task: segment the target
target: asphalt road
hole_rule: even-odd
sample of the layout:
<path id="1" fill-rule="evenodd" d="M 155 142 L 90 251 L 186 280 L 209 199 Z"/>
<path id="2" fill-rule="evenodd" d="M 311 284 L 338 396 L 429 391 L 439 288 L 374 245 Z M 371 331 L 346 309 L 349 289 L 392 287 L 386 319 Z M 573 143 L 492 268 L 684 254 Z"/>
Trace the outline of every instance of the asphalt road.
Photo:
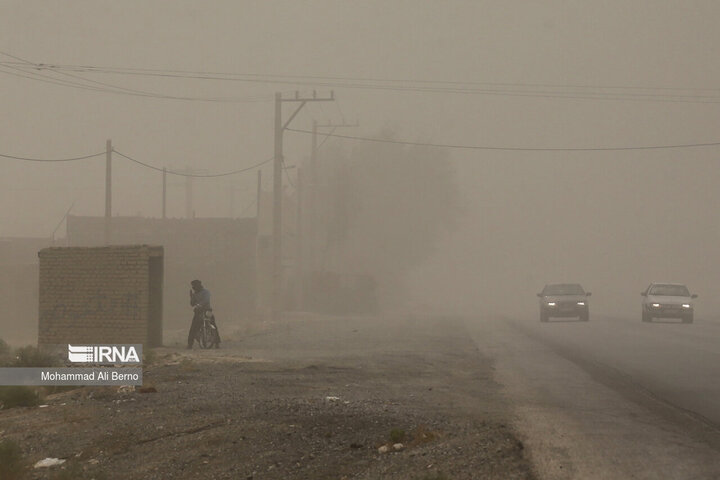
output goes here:
<path id="1" fill-rule="evenodd" d="M 720 479 L 720 324 L 705 322 L 699 317 L 691 326 L 671 320 L 647 324 L 636 318 L 617 318 L 594 315 L 588 323 L 559 319 L 543 324 L 536 318 L 468 319 L 468 327 L 479 348 L 494 359 L 497 377 L 515 411 L 515 425 L 522 434 L 540 474 L 545 478 L 579 478 Z"/>

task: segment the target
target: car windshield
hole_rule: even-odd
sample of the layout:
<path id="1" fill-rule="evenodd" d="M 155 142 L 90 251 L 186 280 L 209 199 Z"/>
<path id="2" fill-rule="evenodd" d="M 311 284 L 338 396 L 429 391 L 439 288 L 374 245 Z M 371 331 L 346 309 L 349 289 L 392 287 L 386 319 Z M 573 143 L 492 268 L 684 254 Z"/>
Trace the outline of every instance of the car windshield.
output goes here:
<path id="1" fill-rule="evenodd" d="M 649 290 L 648 294 L 658 296 L 691 296 L 686 286 L 682 285 L 654 285 Z"/>
<path id="2" fill-rule="evenodd" d="M 557 284 L 553 285 L 547 285 L 543 290 L 542 295 L 546 296 L 553 295 L 584 295 L 585 293 L 582 287 L 578 284 Z"/>

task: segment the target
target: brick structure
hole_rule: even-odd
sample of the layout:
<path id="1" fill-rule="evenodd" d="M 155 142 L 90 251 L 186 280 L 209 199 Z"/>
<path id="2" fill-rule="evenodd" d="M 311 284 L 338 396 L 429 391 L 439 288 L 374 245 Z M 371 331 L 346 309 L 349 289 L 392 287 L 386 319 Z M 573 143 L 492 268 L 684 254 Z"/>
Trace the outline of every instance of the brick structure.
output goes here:
<path id="1" fill-rule="evenodd" d="M 85 247 L 56 247 L 42 249 L 39 253 L 39 323 L 38 344 L 45 345 L 103 343 L 139 343 L 149 346 L 160 346 L 162 340 L 163 247 L 142 245 L 136 246 Z"/>

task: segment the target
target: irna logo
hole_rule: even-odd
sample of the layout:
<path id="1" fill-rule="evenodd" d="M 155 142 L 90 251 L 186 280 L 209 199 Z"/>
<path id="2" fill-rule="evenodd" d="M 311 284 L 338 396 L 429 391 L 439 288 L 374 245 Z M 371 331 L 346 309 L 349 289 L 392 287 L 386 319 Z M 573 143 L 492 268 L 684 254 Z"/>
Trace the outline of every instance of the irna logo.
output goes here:
<path id="1" fill-rule="evenodd" d="M 68 344 L 68 361 L 75 363 L 116 364 L 139 364 L 142 352 L 142 345 L 84 345 L 80 346 Z"/>

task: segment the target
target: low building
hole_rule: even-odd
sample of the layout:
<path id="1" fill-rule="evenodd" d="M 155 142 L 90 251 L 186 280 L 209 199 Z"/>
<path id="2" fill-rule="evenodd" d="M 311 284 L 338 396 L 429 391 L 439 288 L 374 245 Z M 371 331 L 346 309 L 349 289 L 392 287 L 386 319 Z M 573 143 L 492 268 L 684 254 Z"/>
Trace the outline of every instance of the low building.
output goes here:
<path id="1" fill-rule="evenodd" d="M 52 247 L 38 251 L 39 263 L 39 321 L 38 344 L 43 346 L 67 344 L 142 344 L 150 347 L 162 345 L 163 261 L 163 247 L 135 245 L 131 246 L 89 247 Z"/>

